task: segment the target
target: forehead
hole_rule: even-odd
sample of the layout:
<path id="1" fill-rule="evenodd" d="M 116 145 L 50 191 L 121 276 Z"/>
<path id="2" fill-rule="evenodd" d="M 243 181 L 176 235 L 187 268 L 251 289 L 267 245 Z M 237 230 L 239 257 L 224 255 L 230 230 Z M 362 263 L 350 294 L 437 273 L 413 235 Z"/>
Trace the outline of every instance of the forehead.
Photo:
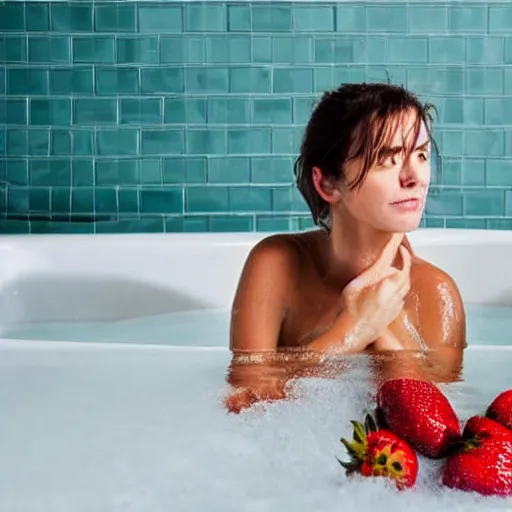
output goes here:
<path id="1" fill-rule="evenodd" d="M 414 112 L 408 112 L 397 118 L 396 127 L 390 141 L 392 147 L 405 146 L 419 146 L 429 141 L 430 137 L 426 124 L 423 120 L 419 120 L 419 128 L 418 125 L 418 114 Z"/>

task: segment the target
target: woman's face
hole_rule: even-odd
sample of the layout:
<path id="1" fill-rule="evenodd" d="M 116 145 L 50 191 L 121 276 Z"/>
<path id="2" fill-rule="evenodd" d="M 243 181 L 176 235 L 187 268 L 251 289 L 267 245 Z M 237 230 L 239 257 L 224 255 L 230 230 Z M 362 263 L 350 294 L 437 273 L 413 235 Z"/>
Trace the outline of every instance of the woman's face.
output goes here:
<path id="1" fill-rule="evenodd" d="M 402 124 L 396 132 L 390 146 L 384 148 L 379 162 L 369 170 L 362 185 L 352 191 L 343 186 L 340 203 L 333 205 L 333 216 L 339 208 L 343 210 L 354 218 L 382 231 L 393 232 L 407 232 L 417 228 L 424 210 L 431 172 L 430 161 L 431 143 L 426 127 L 422 122 L 416 142 L 412 140 L 415 136 L 416 113 L 412 112 L 404 115 Z M 345 173 L 348 183 L 358 176 L 361 168 L 361 162 L 353 159 L 345 167 Z M 414 147 L 407 159 L 404 154 L 405 147 Z"/>

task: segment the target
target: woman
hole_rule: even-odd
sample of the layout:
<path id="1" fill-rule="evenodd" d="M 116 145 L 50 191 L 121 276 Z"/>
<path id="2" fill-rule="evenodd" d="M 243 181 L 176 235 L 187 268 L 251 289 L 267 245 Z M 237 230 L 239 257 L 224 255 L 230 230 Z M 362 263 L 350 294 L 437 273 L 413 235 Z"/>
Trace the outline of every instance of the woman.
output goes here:
<path id="1" fill-rule="evenodd" d="M 430 105 L 424 105 L 411 93 L 400 87 L 388 84 L 348 84 L 324 95 L 315 109 L 307 126 L 295 168 L 297 185 L 311 211 L 314 222 L 322 228 L 308 232 L 271 236 L 258 243 L 250 253 L 243 270 L 232 308 L 230 347 L 234 354 L 233 366 L 250 354 L 259 354 L 261 362 L 285 348 L 300 348 L 310 353 L 351 353 L 408 350 L 414 351 L 448 347 L 443 364 L 460 366 L 465 340 L 465 313 L 459 292 L 451 277 L 441 270 L 415 256 L 405 234 L 418 227 L 424 208 L 431 175 L 430 159 L 432 147 Z M 243 383 L 242 373 L 230 381 L 235 385 Z M 255 399 L 267 396 L 254 390 Z"/>

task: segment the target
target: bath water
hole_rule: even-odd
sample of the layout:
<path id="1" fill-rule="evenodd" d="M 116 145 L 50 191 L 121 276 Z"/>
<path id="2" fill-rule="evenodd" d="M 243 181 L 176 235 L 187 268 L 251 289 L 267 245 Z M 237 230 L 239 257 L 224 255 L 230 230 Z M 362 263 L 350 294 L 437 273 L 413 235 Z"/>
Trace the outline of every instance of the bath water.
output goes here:
<path id="1" fill-rule="evenodd" d="M 510 510 L 512 501 L 445 489 L 439 483 L 440 463 L 420 457 L 420 471 L 416 488 L 399 493 L 383 479 L 347 478 L 335 458 L 347 459 L 339 437 L 351 436 L 351 419 L 361 419 L 365 411 L 373 406 L 367 357 L 357 356 L 339 362 L 349 366 L 336 378 L 305 378 L 295 381 L 295 399 L 257 406 L 238 415 L 228 414 L 222 404 L 227 390 L 225 379 L 229 358 L 227 343 L 228 316 L 226 312 L 203 312 L 148 318 L 108 325 L 25 325 L 4 333 L 0 345 L 0 510 L 11 512 L 170 512 L 179 512 L 354 511 L 366 510 L 479 512 L 483 510 Z M 512 321 L 509 309 L 468 310 L 469 347 L 465 356 L 463 381 L 441 386 L 462 421 L 481 412 L 498 393 L 511 386 L 512 351 L 509 336 Z"/>

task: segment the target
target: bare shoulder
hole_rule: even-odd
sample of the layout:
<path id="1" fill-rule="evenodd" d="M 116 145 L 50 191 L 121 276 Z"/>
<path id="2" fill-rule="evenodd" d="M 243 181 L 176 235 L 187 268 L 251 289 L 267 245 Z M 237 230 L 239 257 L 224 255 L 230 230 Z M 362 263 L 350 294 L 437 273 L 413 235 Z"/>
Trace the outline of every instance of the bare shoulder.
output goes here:
<path id="1" fill-rule="evenodd" d="M 447 272 L 425 260 L 415 257 L 413 258 L 412 275 L 414 281 L 414 285 L 426 292 L 435 292 L 436 296 L 441 295 L 445 296 L 447 294 L 451 297 L 461 301 L 459 290 L 454 280 Z"/>

